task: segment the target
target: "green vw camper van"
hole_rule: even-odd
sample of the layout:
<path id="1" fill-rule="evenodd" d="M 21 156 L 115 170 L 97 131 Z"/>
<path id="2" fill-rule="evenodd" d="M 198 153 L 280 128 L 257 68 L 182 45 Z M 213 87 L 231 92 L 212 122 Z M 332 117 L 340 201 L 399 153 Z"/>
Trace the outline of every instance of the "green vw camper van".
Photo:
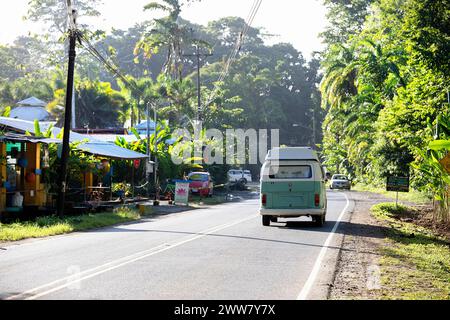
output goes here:
<path id="1" fill-rule="evenodd" d="M 322 226 L 325 222 L 327 203 L 325 183 L 325 176 L 316 152 L 308 147 L 287 147 L 285 148 L 275 148 L 269 151 L 267 155 L 261 171 L 261 178 L 260 185 L 261 189 L 260 200 L 260 213 L 262 216 L 262 222 L 264 226 L 269 226 L 271 222 L 277 222 L 278 218 L 294 218 L 304 216 L 312 217 L 317 226 Z"/>

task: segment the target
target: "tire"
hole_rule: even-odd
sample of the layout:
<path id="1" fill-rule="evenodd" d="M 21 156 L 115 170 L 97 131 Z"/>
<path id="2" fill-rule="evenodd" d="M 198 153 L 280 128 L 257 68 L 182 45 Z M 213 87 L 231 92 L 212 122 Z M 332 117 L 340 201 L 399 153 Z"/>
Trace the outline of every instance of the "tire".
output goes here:
<path id="1" fill-rule="evenodd" d="M 262 218 L 262 222 L 263 226 L 270 226 L 271 216 L 263 215 Z"/>
<path id="2" fill-rule="evenodd" d="M 325 223 L 325 215 L 322 215 L 318 216 L 313 216 L 313 220 L 314 224 L 318 227 L 322 227 Z"/>
<path id="3" fill-rule="evenodd" d="M 270 218 L 270 222 L 277 223 L 278 221 L 278 217 L 274 216 L 271 216 Z"/>

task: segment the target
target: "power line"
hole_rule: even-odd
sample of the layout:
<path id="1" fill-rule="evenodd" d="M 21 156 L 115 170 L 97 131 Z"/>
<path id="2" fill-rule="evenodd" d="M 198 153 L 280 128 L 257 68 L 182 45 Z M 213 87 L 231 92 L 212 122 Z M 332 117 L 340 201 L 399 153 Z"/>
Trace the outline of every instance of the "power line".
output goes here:
<path id="1" fill-rule="evenodd" d="M 236 39 L 236 44 L 233 51 L 230 55 L 229 58 L 221 75 L 218 82 L 219 82 L 223 81 L 226 76 L 228 75 L 229 69 L 236 58 L 237 54 L 240 52 L 243 42 L 244 39 L 249 30 L 251 25 L 262 2 L 262 0 L 255 0 L 245 23 L 243 29 L 240 33 L 237 40 Z"/>
<path id="2" fill-rule="evenodd" d="M 241 49 L 244 42 L 245 37 L 249 31 L 255 17 L 262 3 L 262 0 L 255 0 L 248 15 L 242 30 L 236 39 L 236 43 L 230 54 L 227 59 L 223 69 L 216 83 L 220 83 L 226 78 L 229 73 L 230 68 L 233 63 L 236 59 L 237 56 Z M 206 105 L 209 105 L 214 99 L 217 94 L 218 89 L 218 85 L 216 84 L 210 96 Z"/>
<path id="3" fill-rule="evenodd" d="M 142 95 L 145 95 L 141 90 L 127 79 L 125 75 L 121 72 L 119 67 L 112 62 L 109 61 L 105 58 L 102 55 L 92 44 L 86 36 L 81 33 L 78 33 L 79 39 L 82 46 L 95 58 L 110 72 L 114 75 L 118 77 L 128 86 L 134 89 Z"/>

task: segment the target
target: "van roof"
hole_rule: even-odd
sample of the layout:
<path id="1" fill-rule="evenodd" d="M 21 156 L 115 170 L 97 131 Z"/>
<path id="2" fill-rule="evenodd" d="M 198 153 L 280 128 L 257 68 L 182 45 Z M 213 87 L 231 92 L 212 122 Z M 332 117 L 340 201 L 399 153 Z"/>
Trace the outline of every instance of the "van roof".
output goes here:
<path id="1" fill-rule="evenodd" d="M 285 147 L 283 148 L 274 148 L 268 152 L 267 157 L 266 155 L 266 160 L 312 160 L 319 161 L 318 156 L 316 151 L 309 147 Z"/>

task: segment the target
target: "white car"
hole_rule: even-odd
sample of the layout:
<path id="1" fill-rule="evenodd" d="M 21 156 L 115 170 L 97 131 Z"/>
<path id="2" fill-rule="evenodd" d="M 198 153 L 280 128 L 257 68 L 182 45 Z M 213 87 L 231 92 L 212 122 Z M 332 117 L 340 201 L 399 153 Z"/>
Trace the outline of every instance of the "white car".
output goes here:
<path id="1" fill-rule="evenodd" d="M 351 188 L 351 182 L 347 176 L 345 175 L 340 174 L 336 174 L 332 176 L 330 183 L 330 189 L 345 189 L 350 190 Z"/>
<path id="2" fill-rule="evenodd" d="M 231 182 L 238 182 L 240 181 L 246 184 L 250 182 L 252 182 L 252 176 L 250 170 L 243 170 L 237 169 L 233 169 L 228 171 L 228 181 Z"/>

